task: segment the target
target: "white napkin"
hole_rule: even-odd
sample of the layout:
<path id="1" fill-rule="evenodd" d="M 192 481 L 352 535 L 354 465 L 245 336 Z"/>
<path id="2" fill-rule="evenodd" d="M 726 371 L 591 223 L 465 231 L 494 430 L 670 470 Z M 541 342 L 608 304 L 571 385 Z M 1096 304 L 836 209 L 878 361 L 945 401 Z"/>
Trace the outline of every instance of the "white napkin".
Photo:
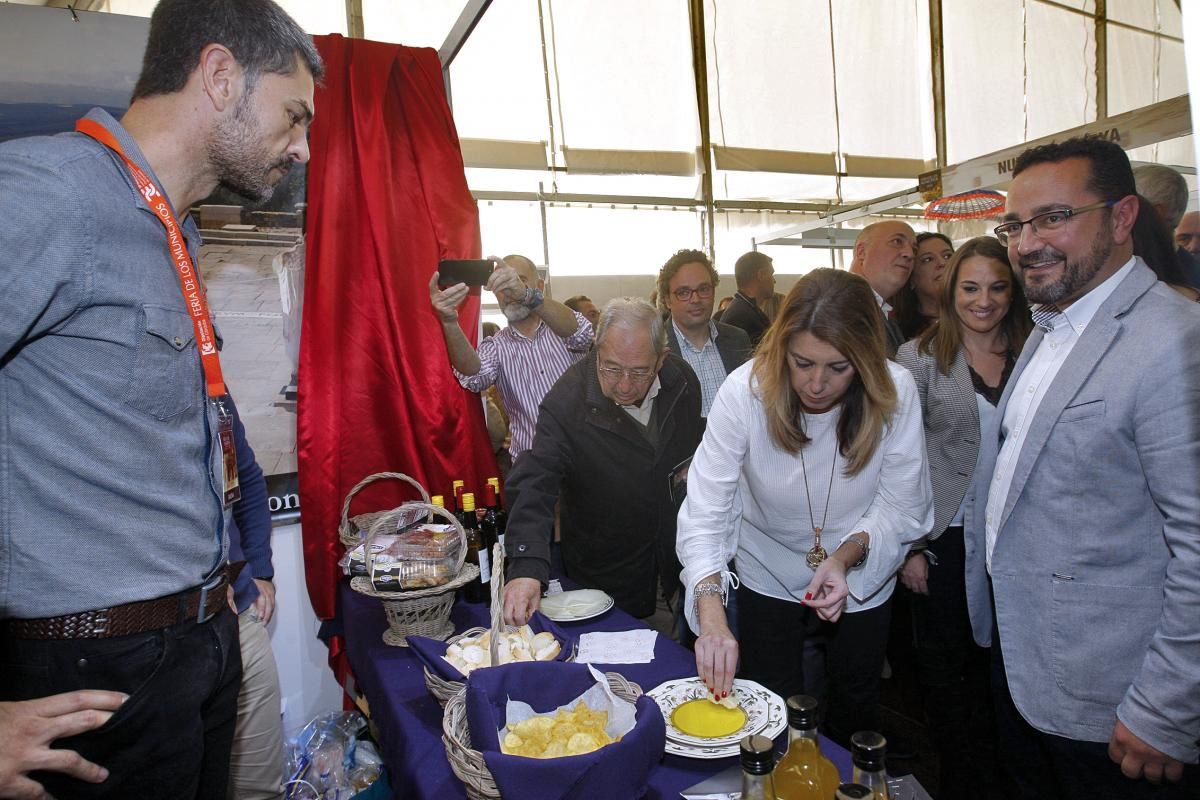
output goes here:
<path id="1" fill-rule="evenodd" d="M 654 649 L 658 635 L 656 631 L 644 629 L 615 632 L 591 632 L 581 634 L 576 661 L 584 663 L 619 664 L 630 664 L 649 663 L 654 660 Z"/>

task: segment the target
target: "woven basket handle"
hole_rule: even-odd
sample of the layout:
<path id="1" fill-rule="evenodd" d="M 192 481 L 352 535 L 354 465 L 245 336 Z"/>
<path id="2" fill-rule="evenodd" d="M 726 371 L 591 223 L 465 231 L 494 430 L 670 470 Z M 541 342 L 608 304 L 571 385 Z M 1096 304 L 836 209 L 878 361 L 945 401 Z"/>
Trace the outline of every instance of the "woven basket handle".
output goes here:
<path id="1" fill-rule="evenodd" d="M 358 482 L 347 495 L 343 504 L 340 525 L 340 530 L 348 534 L 351 533 L 349 521 L 349 512 L 353 498 L 362 490 L 372 483 L 384 479 L 393 479 L 405 482 L 417 489 L 421 496 L 423 503 L 430 504 L 430 495 L 421 484 L 412 478 L 402 473 L 394 472 L 382 472 L 370 475 Z"/>
<path id="2" fill-rule="evenodd" d="M 492 659 L 491 664 L 498 664 L 498 646 L 499 634 L 506 629 L 503 623 L 504 571 L 504 549 L 498 541 L 493 548 L 492 556 L 490 589 L 491 599 L 491 621 L 490 654 Z"/>
<path id="3" fill-rule="evenodd" d="M 460 573 L 466 558 L 467 544 L 465 531 L 461 523 L 452 513 L 441 507 L 426 503 L 413 501 L 404 504 L 381 516 L 371 525 L 366 540 L 366 549 L 365 553 L 369 575 L 373 570 L 374 555 L 372 551 L 371 543 L 377 535 L 393 532 L 386 529 L 390 527 L 394 529 L 395 521 L 401 511 L 416 508 L 425 510 L 432 516 L 440 516 L 453 526 L 459 537 L 460 543 L 456 567 L 454 571 L 455 577 Z"/>

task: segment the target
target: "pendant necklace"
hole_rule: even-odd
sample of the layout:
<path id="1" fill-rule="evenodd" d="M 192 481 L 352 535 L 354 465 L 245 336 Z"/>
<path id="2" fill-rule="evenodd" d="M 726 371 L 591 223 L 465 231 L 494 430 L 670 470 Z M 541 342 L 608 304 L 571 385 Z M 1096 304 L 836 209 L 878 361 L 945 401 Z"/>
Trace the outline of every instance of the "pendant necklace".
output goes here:
<path id="1" fill-rule="evenodd" d="M 830 503 L 833 478 L 836 471 L 836 464 L 838 452 L 838 440 L 835 432 L 834 439 L 835 443 L 833 462 L 831 469 L 829 483 L 821 525 L 817 525 L 814 518 L 806 466 L 804 459 L 804 446 L 800 451 L 808 511 L 811 525 L 815 539 L 814 545 L 807 551 L 806 562 L 810 568 L 815 570 L 829 555 L 821 543 L 821 536 L 827 520 Z"/>

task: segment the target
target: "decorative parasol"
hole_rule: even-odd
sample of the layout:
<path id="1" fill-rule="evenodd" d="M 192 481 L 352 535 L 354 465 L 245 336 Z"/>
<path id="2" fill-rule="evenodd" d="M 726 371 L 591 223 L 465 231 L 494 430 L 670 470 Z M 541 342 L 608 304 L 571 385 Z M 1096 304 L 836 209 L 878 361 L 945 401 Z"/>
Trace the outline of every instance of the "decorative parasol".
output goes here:
<path id="1" fill-rule="evenodd" d="M 979 189 L 944 197 L 929 203 L 924 212 L 926 219 L 951 220 L 974 219 L 998 216 L 1005 210 L 1005 196 L 995 190 Z"/>

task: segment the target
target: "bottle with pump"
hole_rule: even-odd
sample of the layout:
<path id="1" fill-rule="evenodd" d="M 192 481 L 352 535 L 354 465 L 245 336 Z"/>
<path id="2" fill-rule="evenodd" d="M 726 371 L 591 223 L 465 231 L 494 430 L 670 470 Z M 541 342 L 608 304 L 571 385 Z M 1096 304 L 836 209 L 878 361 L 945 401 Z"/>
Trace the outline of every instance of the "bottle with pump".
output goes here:
<path id="1" fill-rule="evenodd" d="M 466 561 L 478 565 L 481 574 L 464 586 L 464 596 L 468 602 L 490 602 L 490 569 L 489 552 L 479 528 L 475 513 L 475 501 L 473 493 L 464 492 L 461 497 L 462 507 L 461 522 L 465 531 L 467 548 Z"/>
<path id="2" fill-rule="evenodd" d="M 818 701 L 813 697 L 805 695 L 794 695 L 787 700 L 787 712 L 789 728 L 789 742 L 787 751 L 774 770 L 774 779 L 779 800 L 828 800 L 839 785 L 840 779 L 837 769 L 831 761 L 821 753 L 817 736 Z"/>
<path id="3" fill-rule="evenodd" d="M 743 738 L 740 743 L 740 756 L 743 773 L 741 800 L 776 800 L 775 786 L 773 781 L 774 753 L 772 740 L 764 736 L 752 735 Z"/>
<path id="4" fill-rule="evenodd" d="M 885 764 L 886 754 L 886 740 L 880 733 L 869 731 L 860 731 L 851 736 L 851 755 L 853 766 L 852 782 L 866 786 L 871 791 L 870 800 L 890 800 Z"/>

